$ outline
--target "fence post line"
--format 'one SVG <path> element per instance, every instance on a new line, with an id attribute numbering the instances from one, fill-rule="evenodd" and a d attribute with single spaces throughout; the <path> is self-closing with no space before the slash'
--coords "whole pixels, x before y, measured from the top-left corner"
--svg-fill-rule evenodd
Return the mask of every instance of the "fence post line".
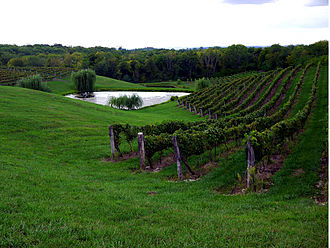
<path id="1" fill-rule="evenodd" d="M 145 170 L 146 166 L 145 159 L 145 141 L 144 136 L 142 132 L 139 132 L 138 135 L 138 143 L 140 159 L 140 169 Z"/>
<path id="2" fill-rule="evenodd" d="M 114 126 L 110 125 L 109 130 L 110 141 L 111 149 L 112 158 L 114 159 L 115 157 L 115 145 L 114 138 L 113 127 Z"/>
<path id="3" fill-rule="evenodd" d="M 175 155 L 176 155 L 177 167 L 177 171 L 179 179 L 182 179 L 182 173 L 181 158 L 179 149 L 177 141 L 177 137 L 175 136 L 173 136 L 173 140 Z"/>

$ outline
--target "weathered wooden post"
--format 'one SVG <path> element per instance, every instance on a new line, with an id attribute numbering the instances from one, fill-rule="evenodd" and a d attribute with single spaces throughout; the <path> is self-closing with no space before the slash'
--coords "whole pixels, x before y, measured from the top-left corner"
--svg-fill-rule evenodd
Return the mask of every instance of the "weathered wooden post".
<path id="1" fill-rule="evenodd" d="M 139 132 L 138 135 L 138 143 L 140 159 L 140 169 L 145 170 L 146 166 L 145 159 L 145 141 L 144 136 L 142 132 Z"/>
<path id="2" fill-rule="evenodd" d="M 212 117 L 210 109 L 208 107 L 208 111 L 209 119 L 212 119 Z"/>
<path id="3" fill-rule="evenodd" d="M 203 111 L 201 107 L 200 110 L 200 115 L 203 116 Z"/>
<path id="4" fill-rule="evenodd" d="M 249 187 L 251 182 L 250 181 L 250 176 L 251 178 L 250 174 L 251 168 L 254 167 L 255 163 L 255 156 L 253 148 L 250 144 L 249 139 L 247 142 L 248 153 L 247 156 L 247 165 L 248 163 L 247 170 L 247 187 Z"/>
<path id="5" fill-rule="evenodd" d="M 216 112 L 214 117 L 217 121 L 218 119 L 218 117 Z"/>
<path id="6" fill-rule="evenodd" d="M 111 149 L 112 158 L 114 159 L 115 157 L 115 145 L 114 138 L 113 127 L 114 126 L 110 125 L 109 130 L 110 141 Z"/>
<path id="7" fill-rule="evenodd" d="M 197 113 L 197 110 L 195 105 L 192 107 L 194 108 L 194 112 Z"/>
<path id="8" fill-rule="evenodd" d="M 192 112 L 191 108 L 191 104 L 189 102 L 189 111 Z"/>
<path id="9" fill-rule="evenodd" d="M 173 140 L 174 148 L 176 157 L 177 165 L 177 170 L 179 179 L 182 179 L 182 175 L 181 158 L 180 153 L 177 141 L 177 137 L 175 136 L 174 135 Z"/>

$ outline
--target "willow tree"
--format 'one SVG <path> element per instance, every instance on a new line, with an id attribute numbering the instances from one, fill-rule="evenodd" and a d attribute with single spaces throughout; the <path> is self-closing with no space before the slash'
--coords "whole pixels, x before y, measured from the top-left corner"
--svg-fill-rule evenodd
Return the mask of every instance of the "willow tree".
<path id="1" fill-rule="evenodd" d="M 77 72 L 73 72 L 72 75 L 72 79 L 74 83 L 76 90 L 80 93 L 93 92 L 94 90 L 95 83 L 96 79 L 96 76 L 95 71 L 94 71 L 90 69 L 85 69 Z"/>

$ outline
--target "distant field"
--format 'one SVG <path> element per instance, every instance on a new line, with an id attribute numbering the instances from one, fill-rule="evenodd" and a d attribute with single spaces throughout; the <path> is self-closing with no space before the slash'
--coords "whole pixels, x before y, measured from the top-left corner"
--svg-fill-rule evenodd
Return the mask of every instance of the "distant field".
<path id="1" fill-rule="evenodd" d="M 140 83 L 138 84 L 147 87 L 156 87 L 173 88 L 187 89 L 194 90 L 195 88 L 195 82 L 193 81 L 189 82 L 185 82 L 183 81 L 180 83 L 179 83 L 176 81 L 165 81 L 167 82 L 162 82 L 144 83 Z"/>
<path id="2" fill-rule="evenodd" d="M 110 78 L 101 76 L 97 76 L 96 79 L 96 84 L 95 86 L 97 90 L 102 89 L 109 89 L 113 88 L 120 89 L 141 88 L 145 88 L 146 87 L 140 85 L 127 82 Z M 48 85 L 51 89 L 53 93 L 60 94 L 65 94 L 75 92 L 73 82 L 71 82 L 71 77 L 67 77 L 62 80 L 50 81 L 48 81 Z"/>
<path id="3" fill-rule="evenodd" d="M 143 91 L 180 91 L 178 92 L 192 91 L 192 88 L 187 89 L 175 88 L 171 89 L 163 87 L 158 88 L 154 88 L 146 87 L 141 84 L 137 84 L 124 81 L 106 77 L 100 76 L 96 76 L 96 82 L 95 86 L 97 91 L 116 90 L 116 91 L 120 90 Z M 49 81 L 47 83 L 48 87 L 52 90 L 52 93 L 64 95 L 69 94 L 75 92 L 73 83 L 70 77 L 67 77 L 61 80 Z"/>

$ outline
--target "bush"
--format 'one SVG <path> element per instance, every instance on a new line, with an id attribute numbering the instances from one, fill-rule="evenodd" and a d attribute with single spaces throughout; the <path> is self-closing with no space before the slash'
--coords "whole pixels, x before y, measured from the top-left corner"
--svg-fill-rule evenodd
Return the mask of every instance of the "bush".
<path id="1" fill-rule="evenodd" d="M 203 77 L 204 78 L 199 79 L 195 81 L 196 89 L 197 90 L 203 89 L 204 88 L 209 87 L 210 81 L 210 80 Z"/>
<path id="2" fill-rule="evenodd" d="M 48 88 L 46 83 L 42 83 L 41 81 L 41 77 L 38 73 L 37 75 L 30 76 L 22 79 L 18 82 L 20 87 L 44 91 L 49 92 L 52 91 Z"/>
<path id="3" fill-rule="evenodd" d="M 108 104 L 112 107 L 114 106 L 120 109 L 127 109 L 129 110 L 136 109 L 142 106 L 143 102 L 142 98 L 136 94 L 134 94 L 131 96 L 124 95 L 116 98 L 117 97 L 111 97 L 108 102 Z"/>
<path id="4" fill-rule="evenodd" d="M 71 76 L 75 86 L 76 90 L 80 93 L 89 92 L 93 92 L 94 90 L 95 83 L 96 79 L 96 76 L 95 71 L 94 71 L 90 69 L 85 69 L 77 72 L 72 72 Z"/>
<path id="5" fill-rule="evenodd" d="M 178 96 L 171 96 L 170 101 L 177 101 L 178 100 Z"/>

